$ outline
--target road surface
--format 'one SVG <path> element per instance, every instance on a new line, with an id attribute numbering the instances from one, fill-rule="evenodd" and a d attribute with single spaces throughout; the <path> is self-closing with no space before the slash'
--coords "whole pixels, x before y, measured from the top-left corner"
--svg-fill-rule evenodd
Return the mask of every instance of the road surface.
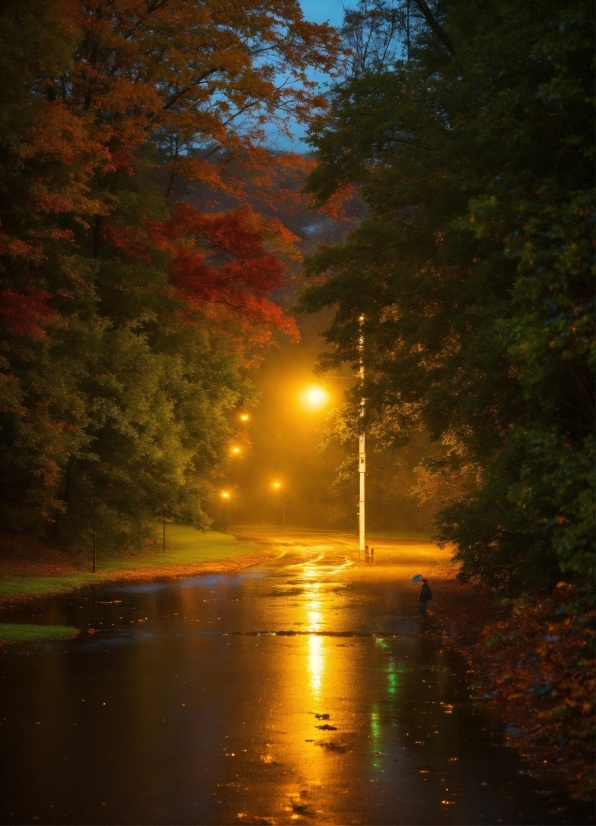
<path id="1" fill-rule="evenodd" d="M 422 635 L 413 575 L 445 561 L 437 547 L 421 542 L 377 542 L 374 567 L 358 561 L 354 540 L 340 535 L 268 532 L 266 538 L 280 546 L 277 560 L 238 574 L 91 588 L 12 610 L 11 619 L 71 624 L 94 631 L 76 640 L 3 653 L 0 686 L 0 768 L 2 775 L 1 822 L 92 824 L 288 824 L 292 823 L 377 824 L 535 824 L 588 822 L 587 813 L 551 788 L 548 781 L 529 777 L 515 754 L 503 745 L 499 724 L 470 700 L 464 663 L 430 635 Z"/>

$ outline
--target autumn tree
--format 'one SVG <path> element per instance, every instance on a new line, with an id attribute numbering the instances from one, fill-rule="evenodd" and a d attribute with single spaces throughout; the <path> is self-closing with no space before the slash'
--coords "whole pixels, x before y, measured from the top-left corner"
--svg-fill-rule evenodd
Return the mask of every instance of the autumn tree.
<path id="1" fill-rule="evenodd" d="M 294 336 L 295 327 L 268 295 L 285 280 L 283 254 L 291 252 L 292 237 L 274 217 L 265 218 L 247 206 L 242 192 L 248 169 L 264 191 L 270 183 L 266 171 L 285 161 L 265 149 L 270 122 L 284 130 L 288 118 L 306 119 L 322 104 L 307 76 L 309 68 L 332 69 L 338 43 L 331 29 L 305 22 L 296 0 L 277 0 L 259 5 L 179 0 L 7 0 L 0 11 L 2 90 L 0 193 L 0 321 L 2 335 L 0 449 L 5 469 L 0 494 L 4 525 L 17 530 L 34 530 L 76 543 L 95 526 L 115 545 L 137 542 L 158 514 L 182 518 L 199 526 L 208 524 L 201 507 L 222 449 L 231 434 L 226 412 L 252 395 L 242 367 L 276 330 Z M 234 209 L 226 211 L 214 198 L 202 211 L 181 200 L 177 184 L 182 179 L 234 197 Z"/>

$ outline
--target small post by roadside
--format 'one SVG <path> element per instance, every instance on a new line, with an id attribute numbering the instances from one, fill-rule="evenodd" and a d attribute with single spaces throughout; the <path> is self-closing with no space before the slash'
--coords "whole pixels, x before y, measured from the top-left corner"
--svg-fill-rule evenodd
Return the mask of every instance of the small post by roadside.
<path id="1" fill-rule="evenodd" d="M 97 563 L 97 547 L 96 534 L 96 530 L 94 527 L 93 532 L 93 573 L 96 573 Z"/>
<path id="2" fill-rule="evenodd" d="M 162 534 L 162 551 L 165 555 L 166 549 L 166 521 L 164 517 L 163 521 Z"/>

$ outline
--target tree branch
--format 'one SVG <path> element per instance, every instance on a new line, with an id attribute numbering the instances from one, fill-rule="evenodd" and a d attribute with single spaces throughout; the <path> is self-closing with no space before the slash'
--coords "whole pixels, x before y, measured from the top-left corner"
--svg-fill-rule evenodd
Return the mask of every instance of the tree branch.
<path id="1" fill-rule="evenodd" d="M 455 54 L 455 50 L 449 37 L 433 15 L 425 0 L 414 0 L 414 1 L 422 13 L 428 23 L 438 36 L 448 50 L 452 55 Z"/>

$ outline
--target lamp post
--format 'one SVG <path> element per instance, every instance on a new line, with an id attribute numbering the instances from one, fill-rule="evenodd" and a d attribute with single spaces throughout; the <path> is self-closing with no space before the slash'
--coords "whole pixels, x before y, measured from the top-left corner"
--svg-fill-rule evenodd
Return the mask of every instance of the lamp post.
<path id="1" fill-rule="evenodd" d="M 281 501 L 282 517 L 282 524 L 284 528 L 286 524 L 286 504 L 285 499 L 283 495 L 281 482 L 277 481 L 272 483 L 273 490 L 280 492 Z"/>
<path id="2" fill-rule="evenodd" d="M 358 463 L 359 481 L 358 514 L 359 555 L 366 552 L 365 511 L 365 483 L 366 467 L 365 434 L 364 361 L 364 333 L 363 329 L 365 317 L 361 314 L 358 319 L 359 323 L 358 351 L 359 355 L 359 378 L 361 390 L 361 398 L 359 407 L 360 431 L 358 439 Z M 329 399 L 327 392 L 319 386 L 312 386 L 302 391 L 302 402 L 307 409 L 314 410 L 322 408 Z M 351 377 L 337 376 L 326 376 L 330 379 L 351 380 Z"/>
<path id="3" fill-rule="evenodd" d="M 359 521 L 359 555 L 366 551 L 365 538 L 365 486 L 366 464 L 364 419 L 365 413 L 364 382 L 364 336 L 363 331 L 364 315 L 359 316 L 359 337 L 358 341 L 359 361 L 359 375 L 362 394 L 360 404 L 360 419 L 361 431 L 359 437 L 359 455 L 358 460 L 359 482 L 359 507 L 358 511 Z"/>

